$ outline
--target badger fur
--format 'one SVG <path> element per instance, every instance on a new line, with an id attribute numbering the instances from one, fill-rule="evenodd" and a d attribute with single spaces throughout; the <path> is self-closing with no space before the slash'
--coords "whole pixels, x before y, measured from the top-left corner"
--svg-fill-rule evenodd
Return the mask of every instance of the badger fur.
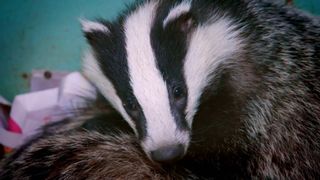
<path id="1" fill-rule="evenodd" d="M 131 129 L 144 153 L 133 153 L 140 159 L 139 163 L 174 164 L 188 172 L 192 172 L 192 176 L 204 178 L 277 179 L 316 179 L 320 177 L 320 81 L 320 19 L 281 3 L 275 3 L 263 0 L 146 0 L 139 1 L 120 16 L 117 20 L 110 22 L 103 20 L 92 21 L 82 20 L 82 28 L 91 48 L 85 55 L 83 66 L 83 73 L 97 88 L 102 95 L 122 117 Z M 113 134 L 106 134 L 106 140 L 115 143 L 122 138 L 126 142 L 126 137 L 121 135 L 113 140 Z M 120 144 L 135 152 L 138 147 L 131 143 Z M 80 144 L 87 140 L 78 139 Z M 138 162 L 131 162 L 133 167 Z"/>
<path id="2" fill-rule="evenodd" d="M 46 179 L 50 180 L 61 179 L 132 179 L 136 180 L 143 179 L 190 179 L 199 179 L 189 171 L 181 167 L 174 167 L 165 169 L 158 164 L 155 164 L 144 155 L 134 135 L 130 134 L 120 133 L 107 136 L 97 132 L 89 132 L 80 129 L 61 133 L 45 134 L 39 139 L 33 142 L 31 146 L 25 147 L 22 154 L 15 154 L 5 162 L 5 168 L 0 174 L 0 179 L 10 179 L 14 180 L 27 179 Z"/>

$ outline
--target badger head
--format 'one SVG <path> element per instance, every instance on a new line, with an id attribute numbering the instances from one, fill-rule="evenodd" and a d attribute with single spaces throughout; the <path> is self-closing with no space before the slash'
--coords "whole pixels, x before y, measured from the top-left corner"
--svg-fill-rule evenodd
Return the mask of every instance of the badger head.
<path id="1" fill-rule="evenodd" d="M 92 81 L 103 95 L 125 119 L 135 132 L 141 143 L 142 148 L 150 159 L 160 162 L 171 162 L 180 158 L 185 154 L 190 143 L 193 118 L 197 111 L 201 95 L 206 87 L 210 84 L 210 80 L 218 64 L 238 49 L 240 43 L 237 39 L 237 34 L 227 17 L 215 18 L 202 24 L 192 11 L 192 1 L 180 1 L 176 3 L 172 1 L 145 1 L 137 6 L 114 22 L 81 20 L 83 31 L 90 45 L 90 51 L 86 53 L 83 65 L 84 74 Z"/>

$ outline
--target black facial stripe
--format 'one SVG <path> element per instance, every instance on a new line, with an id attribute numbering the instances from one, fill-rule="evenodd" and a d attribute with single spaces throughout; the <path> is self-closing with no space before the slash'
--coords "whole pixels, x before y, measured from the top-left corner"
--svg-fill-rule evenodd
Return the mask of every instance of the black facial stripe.
<path id="1" fill-rule="evenodd" d="M 131 112 L 131 111 L 126 109 L 128 114 L 132 119 L 135 123 L 137 132 L 138 132 L 138 136 L 139 140 L 144 140 L 147 134 L 146 119 L 144 115 L 143 111 L 140 105 L 138 103 L 137 106 L 137 111 L 135 112 Z"/>
<path id="2" fill-rule="evenodd" d="M 128 99 L 135 101 L 137 104 L 139 112 L 138 116 L 133 117 L 128 109 L 125 109 L 135 124 L 140 140 L 146 136 L 146 121 L 143 113 L 141 108 L 133 94 L 133 91 L 130 82 L 125 44 L 125 36 L 119 24 L 107 24 L 110 31 L 108 35 L 104 33 L 100 32 L 93 32 L 86 35 L 89 42 L 91 46 L 94 51 L 94 54 L 104 75 L 110 80 L 114 87 L 118 96 L 119 96 L 123 103 L 127 103 Z"/>
<path id="3" fill-rule="evenodd" d="M 188 127 L 185 118 L 185 113 L 186 103 L 183 104 L 182 107 L 176 107 L 175 99 L 172 95 L 172 90 L 174 86 L 182 86 L 186 91 L 186 84 L 184 79 L 184 75 L 183 68 L 184 60 L 187 50 L 187 34 L 182 33 L 180 28 L 174 22 L 169 24 L 163 29 L 163 21 L 167 16 L 173 4 L 168 1 L 164 3 L 158 8 L 157 13 L 157 17 L 154 22 L 153 26 L 151 30 L 151 45 L 153 49 L 157 63 L 157 66 L 167 84 L 170 103 L 171 112 L 174 118 L 179 129 L 187 129 Z"/>
<path id="4" fill-rule="evenodd" d="M 170 106 L 171 112 L 179 129 L 188 131 L 190 129 L 185 118 L 186 115 L 185 112 L 187 101 L 187 92 L 184 96 L 184 97 L 176 101 L 172 91 L 170 90 L 172 89 L 170 85 L 168 85 L 168 91 Z"/>
<path id="5" fill-rule="evenodd" d="M 103 72 L 113 84 L 116 88 L 119 95 L 120 96 L 128 90 L 132 90 L 129 84 L 128 65 L 127 67 L 126 52 L 125 47 L 124 36 L 119 27 L 115 25 L 110 25 L 109 23 L 108 27 L 111 33 L 107 34 L 100 32 L 93 32 L 88 34 L 87 37 L 90 36 L 91 41 L 89 40 L 90 44 L 94 51 L 94 54 L 99 63 L 100 67 Z"/>

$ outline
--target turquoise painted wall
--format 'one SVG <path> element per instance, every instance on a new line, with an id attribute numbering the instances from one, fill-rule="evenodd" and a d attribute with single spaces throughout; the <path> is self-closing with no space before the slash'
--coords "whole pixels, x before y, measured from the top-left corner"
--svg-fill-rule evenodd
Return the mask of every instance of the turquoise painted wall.
<path id="1" fill-rule="evenodd" d="M 0 94 L 11 100 L 18 93 L 22 93 L 28 91 L 28 81 L 23 74 L 29 73 L 34 69 L 67 70 L 78 70 L 80 67 L 80 57 L 85 47 L 85 41 L 82 36 L 81 30 L 78 20 L 79 17 L 93 18 L 100 17 L 111 19 L 115 17 L 120 10 L 124 8 L 126 4 L 133 0 L 2 0 L 0 3 L 0 60 L 1 64 L 0 69 Z"/>
<path id="2" fill-rule="evenodd" d="M 296 6 L 302 9 L 305 9 L 311 12 L 312 13 L 319 15 L 320 15 L 320 0 L 294 0 L 294 2 L 295 6 Z"/>
<path id="3" fill-rule="evenodd" d="M 82 52 L 85 48 L 85 41 L 82 36 L 77 18 L 82 17 L 90 18 L 101 17 L 109 19 L 114 18 L 120 10 L 124 8 L 126 3 L 132 2 L 134 0 L 2 0 L 0 3 L 0 60 L 1 64 L 0 69 L 0 94 L 11 100 L 16 94 L 28 91 L 28 78 L 24 77 L 34 69 L 65 70 L 78 70 L 80 67 L 80 59 Z M 299 7 L 307 9 L 314 13 L 320 13 L 320 0 L 296 0 L 295 4 Z"/>

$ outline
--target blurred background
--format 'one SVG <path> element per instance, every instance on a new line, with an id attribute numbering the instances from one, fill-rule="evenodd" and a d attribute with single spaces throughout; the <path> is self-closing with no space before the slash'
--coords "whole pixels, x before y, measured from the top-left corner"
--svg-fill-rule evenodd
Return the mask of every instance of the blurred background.
<path id="1" fill-rule="evenodd" d="M 0 95 L 11 101 L 15 95 L 29 91 L 29 84 L 32 70 L 40 69 L 44 70 L 65 71 L 72 71 L 80 69 L 81 58 L 82 52 L 86 49 L 85 40 L 82 36 L 80 25 L 78 21 L 78 17 L 84 17 L 90 19 L 101 17 L 111 20 L 128 4 L 135 0 L 0 0 L 0 29 L 1 33 L 0 38 Z M 320 14 L 320 0 L 292 0 L 288 3 L 316 14 Z M 50 78 L 50 74 L 45 74 Z"/>

